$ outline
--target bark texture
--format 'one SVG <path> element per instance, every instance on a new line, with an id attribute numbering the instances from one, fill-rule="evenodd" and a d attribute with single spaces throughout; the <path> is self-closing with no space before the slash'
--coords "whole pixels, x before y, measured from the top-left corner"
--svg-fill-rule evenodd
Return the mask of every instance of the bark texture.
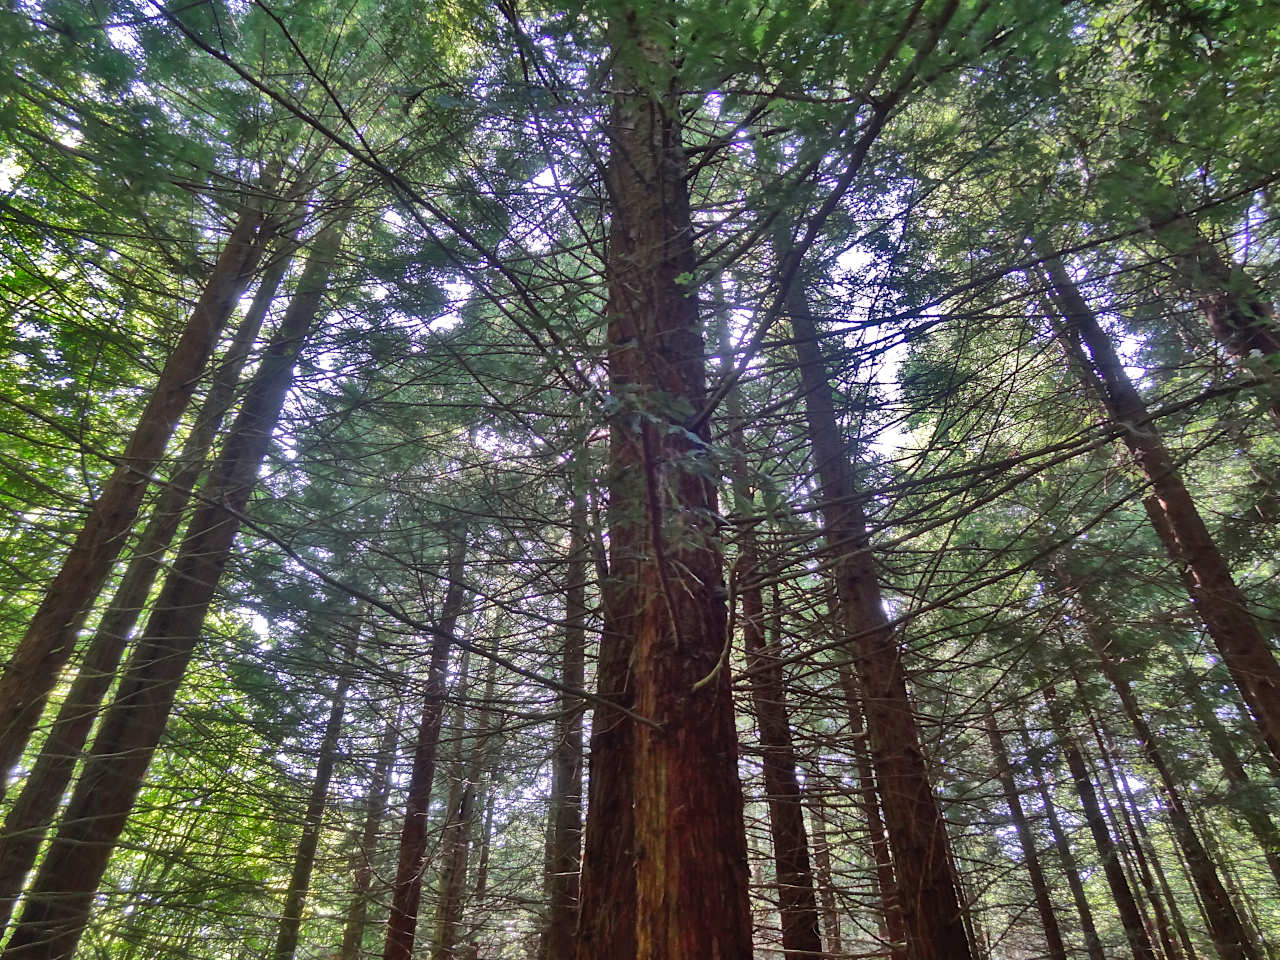
<path id="1" fill-rule="evenodd" d="M 28 894 L 22 916 L 3 954 L 4 960 L 64 960 L 71 957 L 88 918 L 93 897 L 158 744 L 220 578 L 292 381 L 295 362 L 318 312 L 341 232 L 332 226 L 321 233 L 289 307 L 254 376 L 204 490 L 204 502 L 195 513 L 147 625 L 132 654 L 113 703 L 105 715 L 62 822 Z"/>
<path id="2" fill-rule="evenodd" d="M 682 424 L 705 400 L 705 362 L 697 299 L 689 282 L 697 269 L 681 136 L 679 95 L 670 53 L 656 40 L 668 31 L 625 10 L 610 24 L 615 73 L 608 180 L 611 219 L 607 254 L 609 373 L 611 403 L 610 569 L 600 672 L 601 694 L 614 697 L 620 689 L 648 724 L 597 711 L 594 719 L 592 777 L 582 889 L 580 959 L 702 960 L 709 957 L 748 958 L 752 951 L 745 845 L 733 710 L 726 664 L 726 598 L 714 523 L 715 493 L 705 428 L 695 435 Z"/>
<path id="3" fill-rule="evenodd" d="M 80 530 L 0 678 L 0 796 L 35 727 L 48 696 L 73 651 L 77 635 L 129 536 L 146 490 L 177 423 L 192 398 L 219 335 L 255 269 L 264 245 L 263 216 L 254 208 L 242 211 L 176 344 L 171 351 L 121 457 L 88 512 Z"/>
<path id="4" fill-rule="evenodd" d="M 1112 421 L 1125 428 L 1124 441 L 1153 488 L 1159 509 L 1153 521 L 1173 561 L 1184 566 L 1184 578 L 1197 611 L 1233 677 L 1273 755 L 1280 757 L 1280 665 L 1263 635 L 1184 482 L 1143 401 L 1127 375 L 1113 344 L 1058 258 L 1050 256 L 1045 261 L 1054 300 L 1067 325 L 1068 351 L 1078 357 L 1083 344 L 1101 388 L 1101 399 Z"/>

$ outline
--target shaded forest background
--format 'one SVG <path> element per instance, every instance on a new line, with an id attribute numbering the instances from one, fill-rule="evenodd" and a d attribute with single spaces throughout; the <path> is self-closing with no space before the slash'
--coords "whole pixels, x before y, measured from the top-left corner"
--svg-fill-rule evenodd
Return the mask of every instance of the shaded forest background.
<path id="1" fill-rule="evenodd" d="M 0 15 L 0 651 L 0 960 L 47 958 L 772 958 L 1258 960 L 1280 956 L 1280 566 L 1280 14 L 1265 0 L 554 2 L 8 0 Z"/>

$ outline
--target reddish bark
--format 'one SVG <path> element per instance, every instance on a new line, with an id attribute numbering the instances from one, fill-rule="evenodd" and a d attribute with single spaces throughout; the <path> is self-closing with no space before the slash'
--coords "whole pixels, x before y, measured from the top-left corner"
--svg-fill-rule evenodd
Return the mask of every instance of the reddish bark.
<path id="1" fill-rule="evenodd" d="M 93 896 L 133 804 L 163 730 L 223 570 L 293 378 L 294 365 L 318 311 L 340 232 L 332 226 L 321 235 L 288 309 L 249 386 L 242 407 L 211 470 L 204 501 L 195 514 L 146 627 L 133 652 L 112 706 L 107 710 L 61 824 L 27 896 L 22 916 L 4 951 L 3 960 L 65 960 L 73 954 L 89 914 Z"/>
<path id="2" fill-rule="evenodd" d="M 1022 805 L 1020 794 L 993 711 L 988 707 L 985 720 L 988 738 L 991 745 L 998 775 L 1023 852 L 1024 863 L 1029 876 L 1049 951 L 1048 955 L 1057 960 L 1065 960 L 1066 949 L 1053 907 L 1049 887 L 1042 868 L 1034 837 Z"/>
<path id="3" fill-rule="evenodd" d="M 455 530 L 450 541 L 447 568 L 448 585 L 431 646 L 423 708 L 419 723 L 399 845 L 399 858 L 392 894 L 392 901 L 383 956 L 385 960 L 412 960 L 427 850 L 428 813 L 443 715 L 448 661 L 458 619 L 462 612 L 466 592 L 463 580 L 466 544 L 466 534 Z"/>
<path id="4" fill-rule="evenodd" d="M 782 612 L 775 588 L 773 620 L 775 639 L 771 644 L 766 638 L 759 552 L 753 518 L 753 499 L 744 456 L 745 443 L 740 393 L 735 388 L 726 396 L 729 424 L 729 443 L 734 452 L 730 478 L 735 514 L 741 526 L 738 541 L 738 557 L 734 567 L 735 592 L 741 597 L 741 622 L 752 702 L 757 720 L 762 751 L 762 765 L 774 858 L 783 950 L 788 960 L 803 960 L 823 953 L 813 875 L 809 861 L 809 843 L 804 821 L 803 799 L 797 776 L 785 677 L 779 661 Z M 732 351 L 725 314 L 717 302 L 717 328 L 721 357 L 731 362 Z"/>
<path id="5" fill-rule="evenodd" d="M 592 777 L 583 878 L 579 957 L 657 960 L 750 957 L 752 950 L 744 834 L 729 672 L 721 660 L 727 644 L 725 594 L 715 528 L 715 487 L 706 462 L 708 433 L 689 434 L 682 420 L 704 402 L 705 363 L 697 300 L 687 281 L 697 269 L 680 130 L 680 102 L 668 56 L 657 41 L 661 25 L 642 24 L 634 11 L 618 15 L 611 27 L 616 69 L 608 177 L 611 217 L 607 258 L 610 390 L 612 402 L 610 494 L 610 576 L 602 644 L 601 693 L 627 690 L 636 711 L 652 723 L 629 721 L 598 709 L 592 726 L 605 729 L 621 723 L 627 733 L 593 737 Z M 629 880 L 610 876 L 634 876 L 634 899 L 627 897 Z"/>
<path id="6" fill-rule="evenodd" d="M 80 668 L 37 759 L 0 831 L 0 929 L 7 925 L 12 907 L 61 802 L 105 696 L 114 678 L 129 638 L 160 570 L 222 421 L 232 402 L 236 384 L 289 260 L 282 256 L 268 269 L 226 355 L 179 456 L 177 471 L 161 491 L 127 568 L 91 640 Z"/>
<path id="7" fill-rule="evenodd" d="M 1100 384 L 1101 398 L 1112 420 L 1125 428 L 1124 441 L 1152 486 L 1164 521 L 1153 518 L 1173 561 L 1185 565 L 1185 580 L 1196 609 L 1234 679 L 1272 753 L 1280 759 L 1280 667 L 1199 512 L 1155 426 L 1145 404 L 1126 373 L 1109 336 L 1103 330 L 1059 259 L 1050 256 L 1045 262 L 1055 301 L 1068 326 L 1068 350 L 1078 356 L 1081 342 L 1087 350 Z"/>
<path id="8" fill-rule="evenodd" d="M 127 540 L 148 485 L 176 425 L 190 401 L 220 333 L 256 267 L 265 242 L 262 214 L 256 210 L 242 211 L 177 342 L 173 347 L 122 455 L 87 514 L 84 523 L 0 678 L 0 796 L 39 719 L 45 703 L 75 645 L 76 637 Z"/>

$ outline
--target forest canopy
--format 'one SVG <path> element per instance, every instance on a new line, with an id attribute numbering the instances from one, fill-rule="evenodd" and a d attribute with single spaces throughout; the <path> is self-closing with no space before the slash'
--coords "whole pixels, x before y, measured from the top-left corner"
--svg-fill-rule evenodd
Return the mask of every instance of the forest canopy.
<path id="1" fill-rule="evenodd" d="M 1265 0 L 720 0 L 349 0 L 8 0 L 0 11 L 0 595 L 0 960 L 360 960 L 811 960 L 1277 960 L 1280 942 L 1280 11 Z"/>

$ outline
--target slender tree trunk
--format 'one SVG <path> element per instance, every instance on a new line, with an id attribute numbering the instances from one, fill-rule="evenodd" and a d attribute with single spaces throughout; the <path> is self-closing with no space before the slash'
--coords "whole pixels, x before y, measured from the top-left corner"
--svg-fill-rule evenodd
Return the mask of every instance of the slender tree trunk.
<path id="1" fill-rule="evenodd" d="M 341 960 L 359 960 L 367 922 L 367 914 L 374 872 L 373 867 L 379 833 L 385 813 L 390 781 L 390 771 L 395 761 L 396 745 L 400 731 L 400 714 L 399 710 L 388 721 L 380 742 L 366 801 L 366 814 L 356 853 L 352 899 L 348 910 L 340 953 Z"/>
<path id="2" fill-rule="evenodd" d="M 538 952 L 541 960 L 571 960 L 574 952 L 574 936 L 577 923 L 582 832 L 583 702 L 567 691 L 583 688 L 587 612 L 586 591 L 590 563 L 587 506 L 584 483 L 573 483 L 565 593 L 565 621 L 561 659 L 561 681 L 566 690 L 560 694 L 555 743 L 552 754 L 552 778 L 546 858 L 545 896 L 549 909 Z"/>
<path id="3" fill-rule="evenodd" d="M 1136 829 L 1136 842 L 1144 852 L 1147 860 L 1168 910 L 1169 918 L 1182 949 L 1182 953 L 1190 960 L 1198 960 L 1198 952 L 1191 938 L 1176 896 L 1165 872 L 1160 855 L 1152 839 L 1141 810 L 1126 778 L 1118 776 L 1113 768 L 1108 765 L 1107 770 L 1112 787 L 1128 812 L 1128 819 Z M 1104 763 L 1110 763 L 1106 756 L 1115 756 L 1115 744 L 1106 730 L 1099 727 L 1095 721 L 1095 732 L 1107 743 L 1104 752 Z M 1175 841 L 1174 847 L 1185 874 L 1189 876 L 1182 851 Z M 1192 894 L 1199 905 L 1199 899 L 1193 883 Z"/>
<path id="4" fill-rule="evenodd" d="M 1178 652 L 1178 658 L 1188 682 L 1184 689 L 1193 709 L 1198 727 L 1206 733 L 1210 750 L 1221 767 L 1228 786 L 1228 797 L 1232 808 L 1243 818 L 1259 844 L 1273 878 L 1280 886 L 1280 832 L 1264 807 L 1260 805 L 1259 787 L 1251 782 L 1243 763 L 1222 723 L 1201 690 L 1185 658 Z"/>
<path id="5" fill-rule="evenodd" d="M 1150 844 L 1144 844 L 1144 828 L 1136 824 L 1125 803 L 1112 760 L 1091 713 L 1087 718 L 1100 752 L 1099 764 L 1102 773 L 1090 772 L 1099 789 L 1098 794 L 1104 814 L 1110 822 L 1133 889 L 1145 891 L 1145 902 L 1139 895 L 1138 904 L 1150 940 L 1159 943 L 1163 955 L 1171 960 L 1184 960 L 1177 941 L 1170 911 L 1172 900 L 1164 898 L 1147 854 Z M 1107 782 L 1117 802 L 1112 804 L 1105 788 Z M 1077 689 L 1081 703 L 1086 703 L 1077 680 Z M 1145 909 L 1150 904 L 1150 913 Z"/>
<path id="6" fill-rule="evenodd" d="M 1084 759 L 1074 738 L 1068 731 L 1063 713 L 1055 698 L 1052 686 L 1047 686 L 1044 692 L 1047 705 L 1056 730 L 1058 742 L 1067 762 L 1085 818 L 1091 832 L 1129 944 L 1136 960 L 1155 960 L 1156 953 L 1145 929 L 1137 901 L 1127 881 L 1116 844 L 1109 831 Z"/>
<path id="7" fill-rule="evenodd" d="M 219 335 L 255 269 L 265 242 L 262 214 L 254 208 L 241 213 L 178 340 L 170 354 L 119 462 L 93 503 L 76 538 L 0 678 L 0 796 L 39 719 L 48 696 L 73 651 L 77 635 L 128 538 L 150 480 L 177 423 L 193 395 Z"/>
<path id="8" fill-rule="evenodd" d="M 89 644 L 84 659 L 33 768 L 0 828 L 0 930 L 7 925 L 14 903 L 64 795 L 105 696 L 113 681 L 130 635 L 155 582 L 221 424 L 233 400 L 236 385 L 287 266 L 288 256 L 280 255 L 268 269 L 226 355 L 179 456 L 179 468 L 160 494 L 124 575 Z"/>
<path id="9" fill-rule="evenodd" d="M 768 808 L 779 905 L 782 944 L 787 960 L 804 960 L 823 953 L 801 792 L 797 776 L 785 678 L 778 660 L 781 650 L 781 631 L 776 629 L 773 644 L 766 641 L 764 601 L 759 581 L 761 575 L 759 549 L 756 538 L 752 490 L 747 477 L 741 395 L 735 388 L 727 396 L 730 446 L 734 452 L 731 481 L 734 512 L 741 526 L 731 591 L 741 596 L 741 619 L 748 679 L 761 742 L 763 775 Z M 730 363 L 732 354 L 725 311 L 717 304 L 717 323 L 721 355 Z M 780 624 L 781 610 L 775 596 L 775 622 Z"/>
<path id="10" fill-rule="evenodd" d="M 477 730 L 468 761 L 460 776 L 456 802 L 451 804 L 451 818 L 447 823 L 443 838 L 435 936 L 431 953 L 432 960 L 444 960 L 466 953 L 458 948 L 458 933 L 462 919 L 472 831 L 479 785 L 490 773 L 485 761 L 491 756 L 488 746 L 490 739 L 495 736 L 493 703 L 497 672 L 497 660 L 490 659 L 488 666 Z"/>
<path id="11" fill-rule="evenodd" d="M 822 924 L 826 939 L 826 952 L 834 957 L 843 953 L 840 917 L 837 907 L 830 847 L 827 830 L 828 810 L 824 794 L 821 790 L 806 791 L 811 799 L 810 813 L 813 826 L 813 844 L 815 868 L 815 878 L 818 888 L 821 907 Z"/>
<path id="12" fill-rule="evenodd" d="M 625 722 L 626 734 L 594 735 L 578 955 L 581 960 L 702 960 L 707 957 L 750 958 L 752 940 L 735 724 L 727 660 L 726 596 L 714 523 L 716 495 L 707 455 L 709 432 L 682 429 L 686 416 L 705 402 L 705 362 L 697 298 L 687 281 L 697 271 L 681 132 L 679 85 L 668 52 L 658 39 L 668 30 L 659 10 L 621 11 L 610 24 L 616 69 L 608 179 L 611 213 L 607 261 L 610 391 L 617 408 L 611 420 L 610 558 L 600 670 L 600 692 L 607 697 L 628 689 L 636 712 L 651 722 Z M 592 728 L 604 730 L 624 721 L 611 711 L 596 711 Z"/>
<path id="13" fill-rule="evenodd" d="M 907 931 L 888 841 L 881 813 L 881 804 L 863 719 L 862 700 L 852 668 L 846 663 L 841 663 L 837 669 L 850 723 L 850 748 L 853 753 L 859 782 L 859 795 L 868 833 L 870 852 L 875 869 L 876 887 L 881 908 L 882 924 L 881 933 L 889 942 L 892 960 L 907 960 Z"/>
<path id="14" fill-rule="evenodd" d="M 1092 913 L 1069 840 L 1064 830 L 1043 771 L 1035 757 L 1033 744 L 1025 727 L 1019 723 L 1019 730 L 1030 767 L 1052 837 L 1066 876 L 1080 920 L 1082 933 L 1090 960 L 1106 960 L 1096 928 Z"/>
<path id="15" fill-rule="evenodd" d="M 1178 781 L 1142 711 L 1130 686 L 1109 654 L 1111 630 L 1095 603 L 1087 599 L 1084 620 L 1086 635 L 1104 675 L 1116 692 L 1126 715 L 1135 731 L 1145 757 L 1158 774 L 1165 800 L 1165 808 L 1174 834 L 1187 860 L 1189 870 L 1204 905 L 1206 922 L 1216 949 L 1223 960 L 1260 960 L 1260 955 L 1236 913 L 1212 861 L 1200 840 L 1183 799 Z"/>
<path id="16" fill-rule="evenodd" d="M 293 378 L 294 364 L 316 317 L 338 245 L 340 228 L 330 226 L 320 235 L 292 301 L 255 374 L 205 488 L 203 502 L 191 520 L 177 558 L 127 666 L 114 702 L 106 713 L 59 828 L 28 895 L 22 917 L 3 954 L 3 960 L 65 960 L 73 954 L 89 914 L 91 902 L 158 743 L 217 586 Z"/>
<path id="17" fill-rule="evenodd" d="M 1054 910 L 1048 884 L 1041 866 L 1035 840 L 1023 808 L 1019 791 L 1009 763 L 1008 755 L 996 723 L 994 712 L 988 706 L 986 714 L 986 727 L 998 774 L 1023 851 L 1024 861 L 1030 880 L 1048 947 L 1048 956 L 1057 960 L 1066 960 L 1066 949 Z"/>
<path id="18" fill-rule="evenodd" d="M 1154 522 L 1174 562 L 1185 565 L 1185 577 L 1195 608 L 1227 665 L 1271 752 L 1280 759 L 1280 666 L 1263 636 L 1157 430 L 1142 399 L 1128 377 L 1112 343 L 1058 258 L 1050 257 L 1045 260 L 1055 302 L 1069 328 L 1067 349 L 1077 355 L 1083 342 L 1101 385 L 1101 398 L 1112 420 L 1125 428 L 1124 441 L 1151 484 L 1166 523 Z"/>
<path id="19" fill-rule="evenodd" d="M 428 813 L 443 715 L 448 661 L 457 622 L 462 612 L 466 593 L 463 578 L 465 567 L 466 533 L 456 529 L 451 534 L 448 550 L 447 571 L 448 585 L 431 646 L 427 682 L 406 802 L 406 812 L 400 837 L 398 861 L 383 960 L 412 960 L 427 850 Z"/>
<path id="20" fill-rule="evenodd" d="M 872 760 L 879 789 L 911 960 L 972 960 L 954 874 L 946 857 L 947 839 L 941 808 L 932 790 L 911 702 L 897 632 L 888 624 L 859 491 L 855 487 L 842 436 L 835 415 L 833 395 L 812 314 L 800 288 L 796 285 L 788 302 L 816 470 L 826 546 L 838 592 L 843 621 L 860 678 Z"/>
<path id="21" fill-rule="evenodd" d="M 347 655 L 338 675 L 318 754 L 317 765 L 303 819 L 302 829 L 281 917 L 273 957 L 277 960 L 294 960 L 297 951 L 302 914 L 309 888 L 322 829 L 329 788 L 338 752 L 338 743 L 342 730 L 355 650 L 358 643 L 358 624 L 355 635 L 350 642 Z"/>

